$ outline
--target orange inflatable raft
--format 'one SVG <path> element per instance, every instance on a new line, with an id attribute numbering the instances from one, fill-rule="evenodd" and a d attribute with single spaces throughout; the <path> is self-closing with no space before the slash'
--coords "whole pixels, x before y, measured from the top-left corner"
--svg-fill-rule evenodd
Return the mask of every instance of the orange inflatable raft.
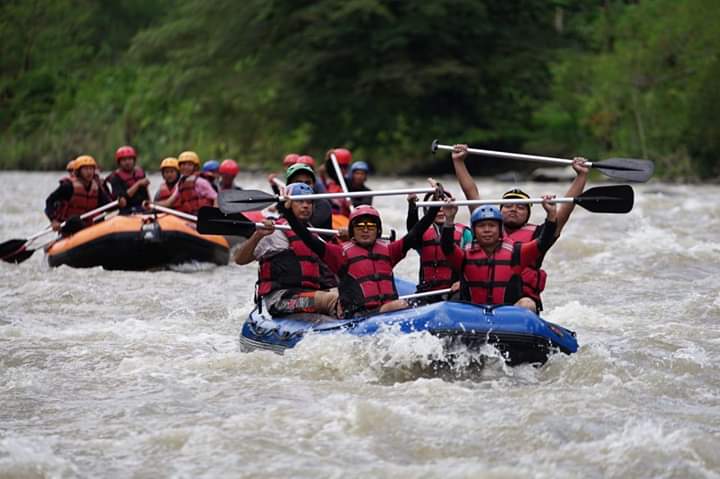
<path id="1" fill-rule="evenodd" d="M 110 270 L 146 270 L 163 268 L 173 265 L 191 262 L 213 263 L 223 265 L 228 263 L 229 255 L 229 246 L 225 237 L 213 235 L 202 235 L 197 232 L 195 223 L 170 215 L 135 214 L 126 216 L 116 216 L 84 229 L 71 236 L 57 241 L 48 248 L 47 253 L 48 262 L 50 266 L 66 265 L 79 268 L 100 266 Z"/>

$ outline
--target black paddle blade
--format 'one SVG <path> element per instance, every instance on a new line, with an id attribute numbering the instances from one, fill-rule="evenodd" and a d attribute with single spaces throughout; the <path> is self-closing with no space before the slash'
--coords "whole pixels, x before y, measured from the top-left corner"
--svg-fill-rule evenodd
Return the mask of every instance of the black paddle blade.
<path id="1" fill-rule="evenodd" d="M 277 202 L 279 197 L 259 190 L 225 190 L 220 193 L 218 199 L 219 208 L 222 212 L 227 214 L 240 213 L 247 211 L 251 211 L 260 210 Z"/>
<path id="2" fill-rule="evenodd" d="M 204 234 L 243 236 L 248 237 L 255 231 L 255 224 L 243 215 L 239 213 L 238 214 L 226 215 L 218 208 L 205 206 L 201 208 L 198 213 L 197 229 L 199 233 Z"/>
<path id="3" fill-rule="evenodd" d="M 591 188 L 579 196 L 575 197 L 575 203 L 592 212 L 601 213 L 627 213 L 632 210 L 634 202 L 634 190 L 628 185 L 616 185 L 614 186 L 604 186 Z"/>
<path id="4" fill-rule="evenodd" d="M 22 239 L 12 239 L 0 244 L 0 258 L 4 261 L 11 263 L 21 263 L 30 257 L 34 252 L 34 250 L 27 250 L 25 247 L 28 240 Z"/>
<path id="5" fill-rule="evenodd" d="M 611 178 L 625 181 L 642 183 L 648 181 L 654 173 L 654 163 L 648 160 L 619 158 L 611 158 L 609 159 L 591 163 L 592 167 L 598 169 L 605 175 Z"/>

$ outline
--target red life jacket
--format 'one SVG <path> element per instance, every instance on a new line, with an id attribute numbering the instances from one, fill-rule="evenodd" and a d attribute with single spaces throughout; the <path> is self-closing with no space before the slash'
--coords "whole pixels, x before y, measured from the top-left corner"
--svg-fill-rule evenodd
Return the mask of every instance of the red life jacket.
<path id="1" fill-rule="evenodd" d="M 523 269 L 521 275 L 523 286 L 523 295 L 527 296 L 533 299 L 538 303 L 540 302 L 540 294 L 545 288 L 547 277 L 547 273 L 541 267 L 542 258 L 537 264 Z M 527 224 L 510 234 L 506 233 L 504 239 L 513 242 L 527 243 L 535 239 L 536 231 L 539 225 Z"/>
<path id="2" fill-rule="evenodd" d="M 503 241 L 489 257 L 484 250 L 475 244 L 465 250 L 465 255 L 461 269 L 461 294 L 464 300 L 468 300 L 475 304 L 512 304 L 520 298 L 521 285 L 519 276 L 522 269 L 519 265 L 521 244 Z"/>
<path id="3" fill-rule="evenodd" d="M 59 221 L 65 221 L 71 217 L 81 215 L 98 207 L 99 199 L 99 185 L 97 180 L 91 180 L 89 189 L 77 178 L 72 178 L 71 181 L 73 188 L 73 193 L 71 197 L 64 206 L 60 209 L 56 219 Z M 85 220 L 85 224 L 91 224 L 93 219 L 89 218 Z"/>
<path id="4" fill-rule="evenodd" d="M 296 289 L 317 290 L 321 289 L 321 283 L 320 258 L 291 230 L 282 230 L 289 242 L 289 249 L 265 259 L 260 259 L 258 294 L 261 297 L 277 290 L 286 289 Z M 288 224 L 284 219 L 280 219 L 275 224 Z"/>
<path id="5" fill-rule="evenodd" d="M 420 267 L 420 283 L 418 287 L 418 291 L 429 291 L 449 288 L 454 282 L 458 280 L 458 276 L 452 269 L 441 247 L 441 235 L 436 226 L 432 225 L 425 232 L 422 237 L 422 245 L 419 252 L 421 264 Z M 456 245 L 460 246 L 463 234 L 466 227 L 460 224 L 455 224 L 455 229 L 453 233 L 453 238 Z"/>
<path id="6" fill-rule="evenodd" d="M 156 196 L 156 201 L 161 201 L 165 200 L 171 196 L 172 192 L 172 187 L 168 186 L 167 182 L 163 182 L 160 186 L 160 187 Z"/>
<path id="7" fill-rule="evenodd" d="M 209 198 L 200 197 L 195 190 L 195 182 L 197 178 L 197 174 L 193 174 L 180 181 L 178 186 L 179 192 L 179 204 L 175 204 L 174 207 L 179 211 L 195 215 L 202 206 L 213 206 L 213 200 Z"/>
<path id="8" fill-rule="evenodd" d="M 132 172 L 127 172 L 119 168 L 114 171 L 112 175 L 118 176 L 122 180 L 125 185 L 126 189 L 131 188 L 135 183 L 141 179 L 145 178 L 145 174 L 141 167 L 137 166 L 133 168 Z"/>
<path id="9" fill-rule="evenodd" d="M 350 304 L 341 292 L 340 299 L 346 316 L 351 315 L 360 309 L 359 304 L 363 305 L 361 310 L 374 310 L 386 303 L 399 298 L 394 284 L 393 267 L 390 256 L 388 242 L 383 240 L 377 240 L 370 250 L 358 245 L 354 242 L 348 242 L 343 245 L 343 254 L 346 259 L 344 270 L 338 275 L 341 279 L 341 287 L 349 279 L 358 285 L 363 297 L 363 301 L 358 303 L 357 298 Z"/>

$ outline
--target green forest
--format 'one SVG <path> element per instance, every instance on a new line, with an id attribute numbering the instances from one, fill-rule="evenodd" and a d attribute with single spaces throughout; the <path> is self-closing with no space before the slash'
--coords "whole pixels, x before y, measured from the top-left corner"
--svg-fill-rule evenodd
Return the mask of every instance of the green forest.
<path id="1" fill-rule="evenodd" d="M 593 160 L 616 156 L 655 160 L 658 176 L 678 180 L 714 180 L 720 176 L 720 89 L 715 85 L 720 74 L 720 3 L 715 0 L 439 0 L 417 1 L 387 0 L 151 0 L 4 0 L 0 6 L 0 167 L 7 169 L 60 169 L 77 154 L 92 154 L 106 169 L 114 165 L 113 150 L 126 142 L 138 148 L 141 165 L 155 170 L 161 159 L 191 148 L 204 159 L 233 157 L 245 166 L 276 168 L 286 152 L 299 152 L 321 157 L 329 147 L 349 147 L 357 158 L 371 161 L 380 173 L 411 171 L 430 161 L 429 145 L 435 137 L 446 143 L 465 142 L 480 148 L 566 157 L 580 154 Z"/>

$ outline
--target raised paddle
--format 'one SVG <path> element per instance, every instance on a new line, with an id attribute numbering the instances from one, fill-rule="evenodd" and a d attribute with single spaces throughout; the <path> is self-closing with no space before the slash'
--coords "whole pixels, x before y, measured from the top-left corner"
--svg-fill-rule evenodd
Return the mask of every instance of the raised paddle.
<path id="1" fill-rule="evenodd" d="M 338 180 L 338 182 L 343 192 L 347 193 L 349 191 L 340 167 L 336 157 L 334 153 L 330 153 L 330 159 Z M 348 202 L 350 212 L 353 212 L 355 208 L 352 203 L 349 197 L 346 196 L 345 198 Z"/>
<path id="2" fill-rule="evenodd" d="M 257 227 L 264 227 L 262 223 L 253 222 L 241 213 L 225 214 L 218 208 L 210 207 L 201 207 L 198 213 L 197 222 L 197 229 L 199 233 L 204 234 L 230 235 L 243 236 L 249 236 L 254 232 Z M 331 234 L 335 235 L 340 234 L 338 230 L 331 229 L 315 228 L 310 227 L 309 231 L 322 234 Z M 292 228 L 288 225 L 279 225 L 275 224 L 275 229 L 288 230 Z"/>
<path id="3" fill-rule="evenodd" d="M 587 166 L 597 169 L 610 178 L 624 181 L 635 182 L 645 182 L 649 180 L 654 171 L 654 163 L 648 160 L 621 158 L 610 158 L 610 159 L 594 162 L 586 162 Z M 482 149 L 468 148 L 468 154 L 538 162 L 560 165 L 570 165 L 573 161 L 569 159 L 564 159 L 542 156 L 502 152 Z M 439 144 L 437 139 L 432 141 L 431 150 L 433 154 L 438 150 L 443 150 L 452 151 L 454 146 Z"/>
<path id="4" fill-rule="evenodd" d="M 417 188 L 413 189 L 380 190 L 374 191 L 362 191 L 342 193 L 325 193 L 309 195 L 291 196 L 284 196 L 276 195 L 257 190 L 227 190 L 220 193 L 218 199 L 220 209 L 225 213 L 238 213 L 249 211 L 259 210 L 276 203 L 279 201 L 292 200 L 310 200 L 342 198 L 349 198 L 359 196 L 383 196 L 404 195 L 414 193 L 426 193 L 436 191 L 432 188 Z"/>
<path id="5" fill-rule="evenodd" d="M 599 213 L 627 213 L 631 211 L 634 203 L 634 191 L 629 185 L 615 185 L 613 186 L 603 186 L 591 188 L 576 197 L 564 197 L 551 199 L 550 203 L 574 203 L 592 212 Z M 428 207 L 450 205 L 458 206 L 469 205 L 492 205 L 515 204 L 536 204 L 544 202 L 543 198 L 532 198 L 530 199 L 499 199 L 477 200 L 460 200 L 448 202 L 438 201 L 425 201 L 417 202 L 417 206 L 424 206 Z"/>
<path id="6" fill-rule="evenodd" d="M 20 263 L 31 257 L 35 250 L 43 246 L 44 244 L 32 249 L 28 247 L 34 240 L 49 233 L 53 232 L 52 227 L 48 227 L 43 230 L 25 239 L 12 239 L 0 244 L 0 259 L 7 262 L 14 263 Z M 82 214 L 79 218 L 83 220 L 113 208 L 117 207 L 118 201 L 116 200 L 100 207 Z M 61 223 L 61 228 L 66 225 L 68 221 Z"/>

